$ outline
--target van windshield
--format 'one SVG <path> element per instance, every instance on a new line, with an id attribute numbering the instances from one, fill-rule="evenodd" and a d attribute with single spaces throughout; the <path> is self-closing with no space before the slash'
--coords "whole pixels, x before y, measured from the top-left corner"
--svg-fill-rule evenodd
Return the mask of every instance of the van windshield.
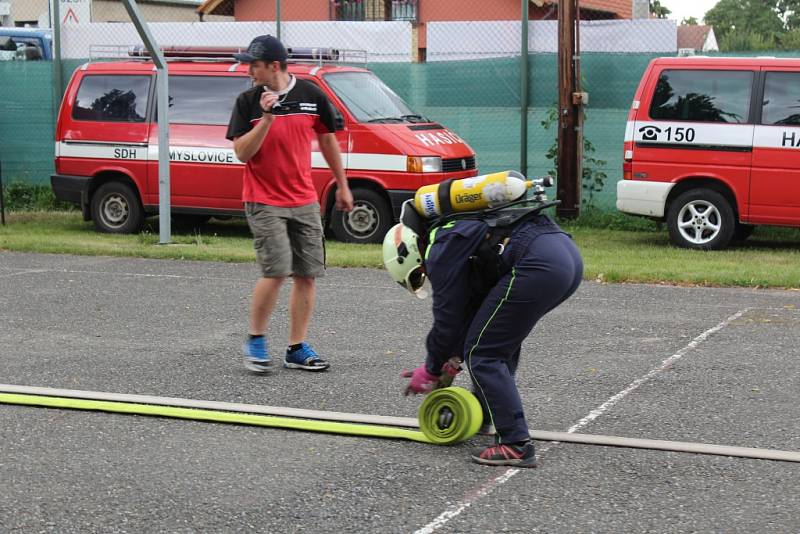
<path id="1" fill-rule="evenodd" d="M 427 118 L 414 112 L 403 100 L 374 74 L 370 72 L 341 72 L 324 75 L 325 80 L 332 90 L 359 122 L 382 123 L 412 123 L 431 122 Z"/>

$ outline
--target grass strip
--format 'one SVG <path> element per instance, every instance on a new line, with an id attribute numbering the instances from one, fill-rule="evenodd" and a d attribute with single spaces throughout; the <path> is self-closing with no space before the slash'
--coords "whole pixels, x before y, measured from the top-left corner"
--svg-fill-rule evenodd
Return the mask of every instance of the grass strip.
<path id="1" fill-rule="evenodd" d="M 727 287 L 782 288 L 800 289 L 800 233 L 797 229 L 759 227 L 748 240 L 721 251 L 698 251 L 677 248 L 671 245 L 665 229 L 649 221 L 629 221 L 619 217 L 594 215 L 574 221 L 563 221 L 561 226 L 573 236 L 583 255 L 585 264 L 585 278 L 605 283 L 627 282 Z M 138 235 L 101 234 L 94 231 L 92 223 L 83 221 L 78 212 L 13 212 L 8 215 L 8 224 L 0 229 L 0 250 L 23 252 L 139 257 L 146 258 L 232 262 L 255 262 L 248 226 L 243 219 L 214 220 L 195 229 L 175 227 L 172 235 L 173 245 L 158 245 L 157 221 L 149 221 L 150 226 Z M 356 245 L 327 240 L 327 266 L 382 268 L 381 245 Z"/>

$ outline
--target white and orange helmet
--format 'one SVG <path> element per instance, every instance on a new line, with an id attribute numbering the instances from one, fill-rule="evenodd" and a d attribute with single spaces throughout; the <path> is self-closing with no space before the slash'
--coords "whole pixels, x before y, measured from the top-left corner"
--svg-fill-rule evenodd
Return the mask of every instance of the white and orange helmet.
<path id="1" fill-rule="evenodd" d="M 384 238 L 382 251 L 384 264 L 392 279 L 413 294 L 419 298 L 424 298 L 428 295 L 422 288 L 426 279 L 423 262 L 424 250 L 420 250 L 419 235 L 409 226 L 403 223 L 404 218 L 401 213 L 401 221 L 390 229 Z M 408 204 L 404 204 L 403 210 L 412 209 Z"/>

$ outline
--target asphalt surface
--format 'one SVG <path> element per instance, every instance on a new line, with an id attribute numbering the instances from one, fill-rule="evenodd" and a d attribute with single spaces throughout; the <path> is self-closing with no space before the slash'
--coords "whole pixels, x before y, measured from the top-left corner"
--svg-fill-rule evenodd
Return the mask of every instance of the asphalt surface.
<path id="1" fill-rule="evenodd" d="M 681 453 L 538 442 L 541 468 L 516 472 L 469 463 L 468 451 L 489 439 L 484 436 L 454 447 L 136 416 L 0 405 L 0 532 L 413 532 L 427 527 L 446 532 L 800 532 L 800 464 Z M 410 298 L 380 270 L 331 269 L 319 283 L 318 305 L 309 340 L 333 365 L 324 375 L 279 369 L 270 377 L 245 372 L 239 354 L 246 327 L 248 299 L 258 270 L 252 265 L 0 253 L 0 383 L 166 396 L 387 415 L 414 416 L 421 399 L 402 397 L 400 371 L 421 363 L 431 303 Z M 800 451 L 800 421 L 797 398 L 800 388 L 800 292 L 637 285 L 603 285 L 586 281 L 570 300 L 542 320 L 524 344 L 518 380 L 531 429 L 565 431 L 679 351 L 683 357 L 602 412 L 578 432 Z M 286 286 L 268 333 L 274 353 L 279 353 L 287 338 Z"/>

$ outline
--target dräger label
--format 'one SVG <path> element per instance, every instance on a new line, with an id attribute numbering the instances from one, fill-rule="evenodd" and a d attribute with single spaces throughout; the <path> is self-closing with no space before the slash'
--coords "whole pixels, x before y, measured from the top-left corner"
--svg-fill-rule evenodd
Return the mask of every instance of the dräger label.
<path id="1" fill-rule="evenodd" d="M 468 204 L 480 201 L 482 197 L 482 193 L 467 193 L 465 194 L 456 194 L 455 198 L 455 202 L 459 204 Z"/>

